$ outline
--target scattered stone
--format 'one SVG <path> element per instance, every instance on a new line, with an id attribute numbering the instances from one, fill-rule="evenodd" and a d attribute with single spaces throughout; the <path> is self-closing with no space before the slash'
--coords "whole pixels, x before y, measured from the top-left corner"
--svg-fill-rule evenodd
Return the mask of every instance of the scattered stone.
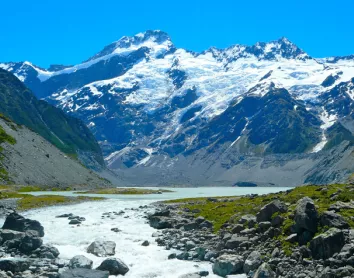
<path id="1" fill-rule="evenodd" d="M 122 231 L 118 228 L 111 228 L 111 232 L 112 231 L 117 233 Z"/>

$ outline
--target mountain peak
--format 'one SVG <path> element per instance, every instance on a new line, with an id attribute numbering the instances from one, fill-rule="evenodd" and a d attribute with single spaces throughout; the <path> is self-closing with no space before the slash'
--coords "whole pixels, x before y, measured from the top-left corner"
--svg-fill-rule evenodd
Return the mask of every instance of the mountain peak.
<path id="1" fill-rule="evenodd" d="M 173 46 L 173 45 L 169 36 L 167 33 L 159 30 L 148 30 L 143 33 L 139 33 L 133 36 L 124 36 L 117 41 L 112 43 L 107 46 L 100 52 L 89 59 L 88 61 L 97 59 L 104 56 L 115 53 L 124 53 L 139 49 L 139 48 L 144 47 L 152 48 L 155 46 L 165 46 L 166 50 Z"/>

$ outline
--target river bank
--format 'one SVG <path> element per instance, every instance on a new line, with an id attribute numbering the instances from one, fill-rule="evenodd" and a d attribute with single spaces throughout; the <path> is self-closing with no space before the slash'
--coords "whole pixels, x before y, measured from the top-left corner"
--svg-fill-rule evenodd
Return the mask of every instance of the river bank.
<path id="1" fill-rule="evenodd" d="M 98 267 L 106 257 L 100 257 L 87 253 L 88 246 L 95 240 L 112 241 L 116 243 L 116 257 L 120 258 L 130 269 L 124 277 L 137 278 L 148 278 L 152 277 L 163 278 L 175 278 L 185 274 L 206 271 L 210 273 L 208 277 L 219 277 L 212 273 L 210 262 L 203 262 L 167 260 L 171 251 L 160 245 L 155 241 L 160 232 L 148 225 L 147 216 L 155 211 L 155 206 L 151 203 L 173 199 L 197 196 L 240 195 L 253 189 L 245 188 L 206 188 L 174 189 L 172 193 L 141 195 L 98 195 L 107 199 L 102 201 L 89 202 L 72 205 L 50 207 L 31 210 L 22 213 L 25 217 L 39 221 L 44 227 L 45 233 L 42 244 L 51 244 L 59 250 L 59 261 L 67 265 L 74 255 L 83 255 L 93 261 L 93 268 Z M 79 225 L 69 225 L 70 220 L 66 218 L 56 218 L 56 216 L 71 213 L 86 219 Z M 49 194 L 61 194 L 65 196 L 73 196 L 74 192 L 33 192 L 34 195 Z M 280 188 L 269 188 L 267 192 L 275 192 Z M 143 241 L 148 241 L 150 246 L 142 246 Z M 260 192 L 266 192 L 263 187 Z M 117 212 L 112 214 L 108 212 Z"/>

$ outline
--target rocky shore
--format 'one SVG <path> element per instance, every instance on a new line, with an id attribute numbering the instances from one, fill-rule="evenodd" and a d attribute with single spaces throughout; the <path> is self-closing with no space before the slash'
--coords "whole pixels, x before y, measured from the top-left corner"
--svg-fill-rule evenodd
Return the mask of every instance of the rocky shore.
<path id="1" fill-rule="evenodd" d="M 15 212 L 10 212 L 6 218 L 4 225 L 0 230 L 0 278 L 72 278 L 76 277 L 95 278 L 107 278 L 111 275 L 124 275 L 129 271 L 129 267 L 120 259 L 112 257 L 106 258 L 96 269 L 92 269 L 93 261 L 82 255 L 74 256 L 70 261 L 59 259 L 59 252 L 57 248 L 51 245 L 43 244 L 44 228 L 38 221 L 25 218 Z M 87 248 L 87 252 L 99 257 L 115 256 L 116 243 L 112 241 L 93 241 Z M 68 214 L 56 216 L 62 218 L 68 218 L 70 225 L 77 225 L 86 220 L 82 217 Z"/>
<path id="2" fill-rule="evenodd" d="M 176 203 L 162 203 L 156 204 L 156 212 L 148 217 L 149 225 L 159 230 L 155 235 L 157 243 L 172 251 L 168 259 L 203 261 L 210 261 L 213 265 L 213 273 L 223 277 L 241 277 L 264 278 L 268 277 L 295 278 L 330 278 L 341 277 L 345 278 L 354 277 L 354 231 L 353 227 L 354 213 L 354 203 L 352 198 L 354 193 L 354 184 L 323 187 L 313 187 L 291 190 L 284 193 L 261 196 L 247 196 L 240 198 L 213 198 L 190 200 L 180 200 Z M 219 219 L 228 215 L 235 213 L 219 227 L 215 227 L 216 221 L 207 220 L 212 218 Z M 209 275 L 208 273 L 194 273 L 187 277 L 196 278 Z M 254 214 L 240 214 L 239 211 L 244 212 L 248 210 Z M 312 198 L 305 196 L 304 192 L 309 194 Z M 213 211 L 219 212 L 215 217 Z M 242 210 L 237 208 L 243 206 Z M 206 217 L 200 216 L 204 213 Z"/>

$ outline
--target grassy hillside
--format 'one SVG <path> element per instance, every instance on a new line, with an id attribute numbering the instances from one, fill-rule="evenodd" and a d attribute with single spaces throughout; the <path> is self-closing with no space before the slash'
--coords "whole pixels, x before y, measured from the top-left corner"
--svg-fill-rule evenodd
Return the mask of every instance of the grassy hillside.
<path id="1" fill-rule="evenodd" d="M 64 114 L 64 112 L 42 100 L 38 100 L 30 90 L 26 88 L 24 84 L 13 75 L 5 70 L 0 69 L 0 113 L 11 119 L 17 124 L 24 125 L 35 132 L 39 134 L 65 153 L 75 156 L 78 150 L 92 153 L 98 162 L 103 166 L 103 160 L 100 147 L 88 128 L 79 120 Z"/>

